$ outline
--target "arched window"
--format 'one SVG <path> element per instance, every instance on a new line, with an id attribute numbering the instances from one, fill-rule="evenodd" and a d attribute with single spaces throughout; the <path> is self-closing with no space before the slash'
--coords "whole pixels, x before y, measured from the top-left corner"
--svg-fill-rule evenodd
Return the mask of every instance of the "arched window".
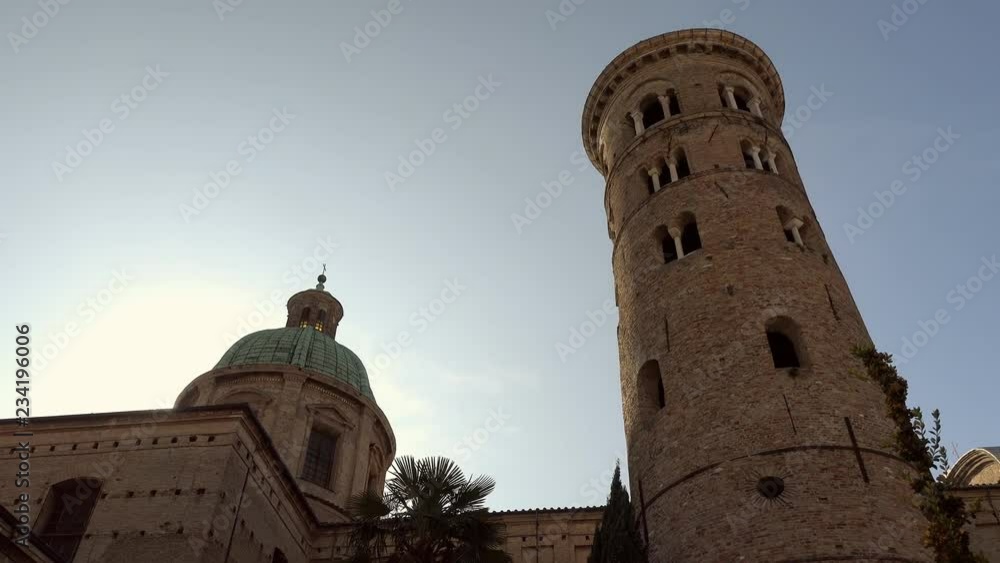
<path id="1" fill-rule="evenodd" d="M 675 116 L 681 114 L 681 109 L 678 96 L 675 89 L 669 89 L 666 95 L 669 97 L 669 101 L 670 117 Z"/>
<path id="2" fill-rule="evenodd" d="M 796 242 L 794 231 L 794 224 L 791 222 L 794 216 L 790 210 L 783 206 L 777 206 L 776 211 L 779 219 L 779 223 L 782 228 L 787 242 Z"/>
<path id="3" fill-rule="evenodd" d="M 644 98 L 640 105 L 640 111 L 642 114 L 642 121 L 644 129 L 648 129 L 657 123 L 665 119 L 665 116 L 662 105 L 658 97 L 653 94 Z"/>
<path id="4" fill-rule="evenodd" d="M 672 181 L 671 171 L 669 165 L 662 159 L 657 159 L 652 168 L 648 169 L 644 169 L 640 172 L 644 177 L 649 195 L 654 194 Z"/>
<path id="5" fill-rule="evenodd" d="M 646 183 L 647 192 L 650 196 L 657 192 L 663 181 L 663 177 L 658 168 L 648 169 L 642 168 L 639 173 Z M 660 174 L 659 177 L 654 178 L 655 174 Z"/>
<path id="6" fill-rule="evenodd" d="M 736 86 L 733 93 L 736 103 L 736 109 L 742 111 L 751 112 L 749 104 L 751 99 L 751 95 L 745 88 Z"/>
<path id="7" fill-rule="evenodd" d="M 754 147 L 748 140 L 741 140 L 740 145 L 745 168 L 753 170 L 758 168 L 754 154 Z"/>
<path id="8" fill-rule="evenodd" d="M 76 478 L 63 481 L 52 486 L 46 496 L 42 510 L 37 520 L 36 529 L 39 538 L 66 561 L 72 561 L 85 532 L 103 485 L 101 480 L 90 478 Z"/>
<path id="9" fill-rule="evenodd" d="M 656 237 L 659 243 L 662 253 L 664 263 L 670 263 L 678 259 L 679 257 L 677 253 L 676 243 L 666 227 L 662 226 L 656 230 Z"/>
<path id="10" fill-rule="evenodd" d="M 690 213 L 686 213 L 682 216 L 681 245 L 683 254 L 686 256 L 697 250 L 702 249 L 702 244 L 696 221 L 694 215 Z"/>
<path id="11" fill-rule="evenodd" d="M 309 307 L 307 307 L 302 310 L 299 323 L 299 328 L 304 328 L 309 326 L 310 322 L 311 311 Z"/>
<path id="12" fill-rule="evenodd" d="M 681 148 L 676 148 L 672 154 L 672 158 L 676 168 L 676 179 L 682 179 L 691 175 L 691 171 L 685 151 Z"/>
<path id="13" fill-rule="evenodd" d="M 302 471 L 302 479 L 316 484 L 326 488 L 331 488 L 331 480 L 333 472 L 333 464 L 337 441 L 337 437 L 333 433 L 314 427 L 311 432 L 309 439 Z"/>
<path id="14" fill-rule="evenodd" d="M 288 563 L 288 559 L 280 549 L 275 548 L 271 559 L 272 563 Z"/>
<path id="15" fill-rule="evenodd" d="M 726 84 L 721 84 L 718 90 L 723 107 L 731 109 L 753 113 L 749 105 L 754 96 L 745 87 Z"/>
<path id="16" fill-rule="evenodd" d="M 778 369 L 802 367 L 805 363 L 804 348 L 801 344 L 802 340 L 801 333 L 797 324 L 787 317 L 778 317 L 768 322 L 765 330 L 774 368 Z"/>
<path id="17" fill-rule="evenodd" d="M 324 325 L 326 320 L 327 312 L 325 309 L 320 309 L 318 317 L 315 327 L 316 330 L 322 332 L 324 328 Z"/>
<path id="18" fill-rule="evenodd" d="M 639 407 L 645 412 L 650 413 L 663 409 L 666 405 L 666 400 L 662 377 L 658 362 L 655 360 L 649 360 L 640 369 L 638 377 Z"/>

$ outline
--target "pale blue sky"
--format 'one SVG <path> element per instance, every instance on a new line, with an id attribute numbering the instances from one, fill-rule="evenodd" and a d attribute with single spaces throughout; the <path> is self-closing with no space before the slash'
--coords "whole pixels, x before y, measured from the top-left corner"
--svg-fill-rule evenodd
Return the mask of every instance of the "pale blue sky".
<path id="1" fill-rule="evenodd" d="M 563 362 L 555 347 L 614 295 L 600 176 L 579 157 L 581 108 L 594 78 L 616 54 L 643 38 L 680 28 L 710 25 L 731 10 L 726 27 L 753 39 L 772 57 L 784 81 L 789 111 L 807 102 L 812 86 L 834 93 L 789 140 L 817 213 L 878 346 L 893 353 L 941 308 L 950 319 L 903 367 L 914 404 L 943 410 L 947 442 L 959 451 L 1000 442 L 995 421 L 997 328 L 1000 280 L 986 282 L 961 311 L 948 294 L 1000 250 L 996 226 L 997 116 L 996 30 L 1000 9 L 994 2 L 928 0 L 885 40 L 877 22 L 893 15 L 893 1 L 791 2 L 740 0 L 618 2 L 587 0 L 554 29 L 544 12 L 558 9 L 558 1 L 462 2 L 401 1 L 402 10 L 348 61 L 342 49 L 388 0 L 363 3 L 245 1 L 220 19 L 209 1 L 76 2 L 65 5 L 31 37 L 0 49 L 4 118 L 0 260 L 3 268 L 5 325 L 31 321 L 37 340 L 65 343 L 37 377 L 33 398 L 37 415 L 169 406 L 185 383 L 213 366 L 242 320 L 260 328 L 282 325 L 284 299 L 314 282 L 313 254 L 330 256 L 329 288 L 346 305 L 339 340 L 359 353 L 373 373 L 381 350 L 406 330 L 409 344 L 372 379 L 376 396 L 395 428 L 400 453 L 453 455 L 466 470 L 496 476 L 495 509 L 601 503 L 615 458 L 624 454 L 614 315 Z M 853 243 L 843 229 L 898 178 L 907 190 Z M 439 127 L 446 137 L 405 182 L 390 190 L 384 176 Z M 573 182 L 520 234 L 510 218 L 562 173 Z M 233 159 L 240 172 L 188 223 L 179 209 Z M 902 167 L 950 126 L 958 138 L 916 181 Z M 57 175 L 52 166 L 103 122 L 109 133 L 72 171 Z M 4 34 L 20 33 L 39 5 L 28 1 L 0 5 Z M 445 112 L 477 91 L 481 79 L 492 82 L 475 111 L 458 118 Z M 243 141 L 267 126 L 282 129 L 252 158 Z M 442 312 L 434 302 L 449 282 L 465 287 Z M 128 109 L 115 99 L 137 87 L 143 100 Z M 417 320 L 422 307 L 434 310 L 432 323 Z M 79 326 L 72 337 L 61 336 L 68 322 Z M 273 292 L 280 296 L 278 311 L 266 303 Z"/>

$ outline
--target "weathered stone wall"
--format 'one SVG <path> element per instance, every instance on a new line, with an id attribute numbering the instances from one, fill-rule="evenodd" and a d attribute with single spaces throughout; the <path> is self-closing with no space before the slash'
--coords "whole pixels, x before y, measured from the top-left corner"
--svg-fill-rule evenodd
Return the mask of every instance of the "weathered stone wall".
<path id="1" fill-rule="evenodd" d="M 493 517 L 501 523 L 506 540 L 503 548 L 512 557 L 512 563 L 586 563 L 591 550 L 594 534 L 603 514 L 603 508 L 599 507 L 504 511 L 493 513 Z M 347 561 L 350 553 L 349 544 L 350 525 L 340 525 L 322 528 L 315 538 L 313 549 L 315 561 Z"/>
<path id="2" fill-rule="evenodd" d="M 245 403 L 249 405 L 266 430 L 288 467 L 297 478 L 301 474 L 311 429 L 318 425 L 338 436 L 331 483 L 326 487 L 300 479 L 299 486 L 308 497 L 320 519 L 325 522 L 347 522 L 347 517 L 343 510 L 351 496 L 372 487 L 381 489 L 395 453 L 395 441 L 387 419 L 375 402 L 362 396 L 350 386 L 332 378 L 313 374 L 290 366 L 275 365 L 217 369 L 199 376 L 186 388 L 177 404 L 182 407 Z"/>
<path id="3" fill-rule="evenodd" d="M 506 539 L 505 549 L 512 559 L 512 563 L 585 563 L 590 553 L 595 531 L 602 518 L 603 510 L 599 508 L 571 508 L 552 510 L 534 510 L 503 512 L 497 513 L 496 517 L 504 524 Z"/>
<path id="4" fill-rule="evenodd" d="M 33 423 L 30 495 L 33 527 L 52 485 L 68 479 L 78 479 L 77 498 L 99 495 L 85 535 L 74 558 L 75 563 L 132 563 L 136 561 L 158 561 L 210 563 L 222 561 L 231 544 L 230 562 L 262 561 L 261 554 L 280 548 L 291 562 L 305 563 L 312 524 L 305 499 L 294 489 L 294 482 L 283 474 L 279 459 L 265 445 L 266 437 L 245 425 L 249 420 L 242 411 L 224 416 L 201 413 L 172 413 L 164 411 L 39 419 Z M 12 449 L 17 444 L 10 435 L 14 425 L 8 423 L 0 426 L 0 448 Z M 19 492 L 12 479 L 0 480 L 0 494 L 13 500 Z M 0 459 L 0 471 L 14 476 L 17 460 L 9 455 Z"/>
<path id="5" fill-rule="evenodd" d="M 914 507 L 907 466 L 893 454 L 893 426 L 886 416 L 882 392 L 862 375 L 860 363 L 851 356 L 852 346 L 871 342 L 849 288 L 828 248 L 780 127 L 784 96 L 772 65 L 755 45 L 729 32 L 701 30 L 668 34 L 629 48 L 598 80 L 584 113 L 584 135 L 588 153 L 607 177 L 606 204 L 620 317 L 620 364 L 631 490 L 644 492 L 652 561 L 779 561 L 868 560 L 886 556 L 908 561 L 928 561 L 928 553 L 919 545 L 923 519 Z M 637 134 L 630 116 L 641 100 L 668 87 L 679 97 L 681 112 Z M 675 261 L 665 264 L 659 237 L 670 228 L 681 229 L 685 213 L 695 217 L 703 248 Z M 796 370 L 774 368 L 766 334 L 768 322 L 791 322 L 802 366 Z M 658 166 L 680 146 L 686 154 L 692 174 L 649 194 L 647 170 Z M 760 101 L 762 116 L 725 107 L 719 87 L 728 84 L 743 88 Z M 741 141 L 777 155 L 777 172 L 746 168 Z M 659 410 L 654 390 L 639 381 L 640 369 L 653 359 L 658 363 L 667 406 Z M 756 490 L 761 477 L 780 477 L 785 490 L 769 499 Z M 804 247 L 785 239 L 785 220 L 799 218 Z"/>

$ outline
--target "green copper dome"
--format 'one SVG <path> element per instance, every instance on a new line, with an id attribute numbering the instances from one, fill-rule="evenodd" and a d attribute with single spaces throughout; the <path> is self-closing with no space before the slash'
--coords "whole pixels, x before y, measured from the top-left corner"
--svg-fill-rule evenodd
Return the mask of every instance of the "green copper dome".
<path id="1" fill-rule="evenodd" d="M 365 367 L 357 355 L 330 336 L 313 328 L 286 327 L 255 332 L 242 338 L 232 345 L 216 365 L 215 369 L 267 364 L 282 364 L 295 366 L 337 379 L 354 387 L 365 397 L 374 400 Z"/>

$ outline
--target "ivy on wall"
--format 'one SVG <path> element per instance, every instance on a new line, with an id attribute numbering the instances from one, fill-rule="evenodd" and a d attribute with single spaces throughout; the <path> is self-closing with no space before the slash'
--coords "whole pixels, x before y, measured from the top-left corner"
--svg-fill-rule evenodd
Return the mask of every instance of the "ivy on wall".
<path id="1" fill-rule="evenodd" d="M 879 352 L 872 346 L 855 348 L 854 353 L 864 364 L 868 377 L 883 390 L 889 416 L 896 425 L 895 443 L 900 457 L 916 469 L 910 486 L 920 497 L 919 507 L 929 524 L 923 536 L 923 544 L 934 552 L 936 563 L 989 563 L 986 558 L 971 551 L 968 533 L 963 528 L 971 519 L 962 500 L 950 494 L 941 478 L 934 478 L 934 470 L 943 476 L 948 466 L 946 449 L 941 443 L 941 424 L 939 410 L 932 411 L 932 426 L 928 431 L 921 409 L 907 407 L 908 384 L 897 372 L 890 354 Z"/>

